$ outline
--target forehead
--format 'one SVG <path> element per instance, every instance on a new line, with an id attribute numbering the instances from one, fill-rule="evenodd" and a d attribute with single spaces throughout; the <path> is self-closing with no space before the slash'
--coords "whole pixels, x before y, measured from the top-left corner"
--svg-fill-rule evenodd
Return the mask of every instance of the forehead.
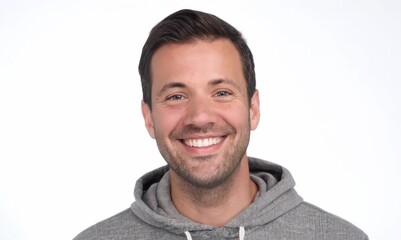
<path id="1" fill-rule="evenodd" d="M 155 52 L 151 60 L 151 68 L 152 82 L 155 83 L 160 80 L 174 79 L 176 82 L 181 77 L 185 79 L 190 76 L 194 77 L 211 78 L 217 77 L 222 78 L 228 77 L 241 79 L 245 82 L 243 75 L 241 58 L 239 52 L 231 41 L 227 39 L 217 39 L 213 40 L 200 40 L 188 43 L 168 44 L 161 47 Z"/>

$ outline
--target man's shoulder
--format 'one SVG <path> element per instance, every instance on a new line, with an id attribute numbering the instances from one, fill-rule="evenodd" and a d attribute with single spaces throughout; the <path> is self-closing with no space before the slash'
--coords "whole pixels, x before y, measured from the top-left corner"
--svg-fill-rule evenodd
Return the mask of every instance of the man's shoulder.
<path id="1" fill-rule="evenodd" d="M 286 218 L 291 219 L 293 226 L 296 226 L 303 230 L 303 232 L 309 232 L 315 235 L 328 236 L 337 236 L 332 239 L 363 239 L 367 240 L 368 236 L 360 229 L 348 221 L 340 217 L 326 211 L 314 205 L 307 202 L 303 202 L 287 214 Z"/>
<path id="2" fill-rule="evenodd" d="M 98 239 L 96 240 L 106 239 L 111 240 L 128 239 L 128 236 L 132 236 L 135 230 L 135 224 L 138 222 L 134 220 L 136 218 L 131 209 L 127 209 L 111 217 L 99 222 L 92 226 L 86 229 L 77 235 L 73 240 L 93 240 Z"/>

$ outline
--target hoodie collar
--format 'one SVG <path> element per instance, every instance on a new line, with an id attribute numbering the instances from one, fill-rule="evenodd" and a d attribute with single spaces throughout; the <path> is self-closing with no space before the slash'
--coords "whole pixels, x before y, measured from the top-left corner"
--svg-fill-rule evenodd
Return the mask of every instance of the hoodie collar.
<path id="1" fill-rule="evenodd" d="M 258 197 L 245 209 L 222 228 L 217 228 L 207 225 L 194 222 L 179 213 L 172 202 L 170 196 L 170 185 L 169 170 L 168 166 L 164 166 L 146 174 L 137 181 L 135 188 L 134 194 L 136 201 L 130 206 L 135 215 L 145 222 L 153 226 L 167 230 L 177 234 L 184 234 L 185 231 L 190 232 L 192 236 L 210 234 L 210 237 L 238 237 L 239 233 L 238 229 L 243 226 L 247 232 L 252 232 L 254 228 L 266 224 L 289 211 L 300 204 L 304 200 L 294 191 L 295 182 L 288 170 L 280 166 L 273 163 L 255 158 L 248 157 L 250 171 L 252 180 L 258 185 L 259 189 Z"/>

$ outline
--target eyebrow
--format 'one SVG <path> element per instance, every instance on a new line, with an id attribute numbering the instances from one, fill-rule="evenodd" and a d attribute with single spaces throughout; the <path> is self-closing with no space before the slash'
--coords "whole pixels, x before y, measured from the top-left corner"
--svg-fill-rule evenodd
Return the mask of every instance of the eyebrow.
<path id="1" fill-rule="evenodd" d="M 162 87 L 162 88 L 159 92 L 157 96 L 159 96 L 163 94 L 163 93 L 169 89 L 174 88 L 185 88 L 186 86 L 186 85 L 180 82 L 171 82 L 167 84 Z"/>
<path id="2" fill-rule="evenodd" d="M 234 87 L 239 91 L 241 91 L 241 88 L 233 81 L 229 79 L 223 79 L 219 78 L 221 79 L 216 79 L 209 82 L 208 85 L 211 86 L 215 86 L 221 84 L 228 84 Z"/>

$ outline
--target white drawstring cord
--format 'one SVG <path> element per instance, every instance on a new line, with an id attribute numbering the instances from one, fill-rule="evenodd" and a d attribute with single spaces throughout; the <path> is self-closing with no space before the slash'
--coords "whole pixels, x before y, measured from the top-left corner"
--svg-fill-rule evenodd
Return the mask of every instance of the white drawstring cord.
<path id="1" fill-rule="evenodd" d="M 239 240 L 244 240 L 245 238 L 245 228 L 242 226 L 240 226 L 239 231 Z"/>
<path id="2" fill-rule="evenodd" d="M 245 228 L 242 226 L 240 226 L 239 231 L 239 240 L 244 240 L 245 238 Z M 189 231 L 185 231 L 184 233 L 185 233 L 187 240 L 192 240 L 192 238 Z"/>
<path id="3" fill-rule="evenodd" d="M 187 238 L 187 240 L 192 240 L 192 238 L 189 231 L 185 231 L 185 234 Z"/>

